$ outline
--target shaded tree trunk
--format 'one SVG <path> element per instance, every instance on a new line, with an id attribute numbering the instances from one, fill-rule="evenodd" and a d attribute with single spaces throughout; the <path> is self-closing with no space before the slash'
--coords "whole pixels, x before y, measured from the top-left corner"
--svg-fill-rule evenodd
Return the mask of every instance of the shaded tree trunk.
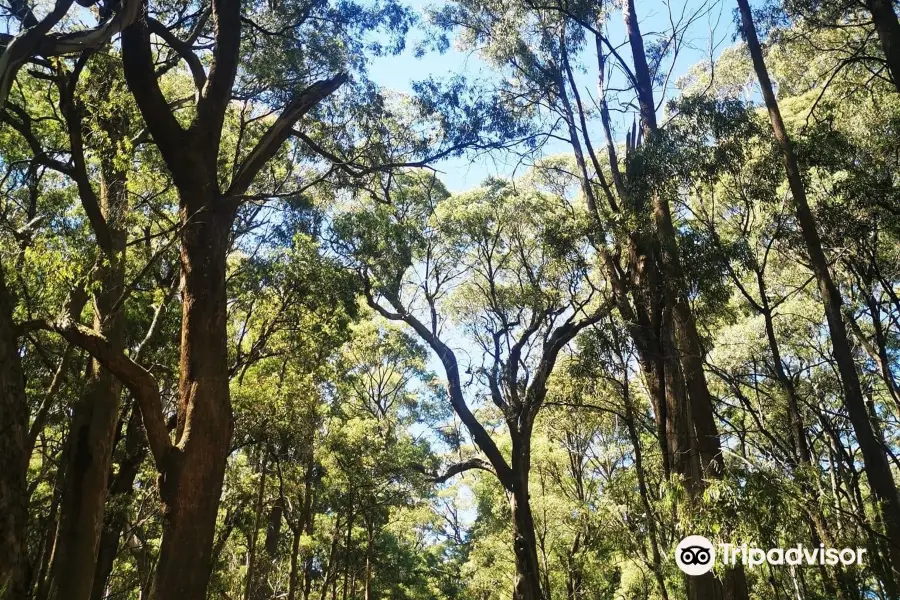
<path id="1" fill-rule="evenodd" d="M 15 600 L 26 596 L 25 560 L 26 556 L 25 538 L 27 513 L 26 471 L 29 459 L 27 448 L 28 410 L 16 328 L 13 319 L 13 297 L 7 288 L 2 265 L 0 265 L 0 428 L 0 459 L 3 463 L 0 467 L 0 595 L 3 599 Z"/>
<path id="2" fill-rule="evenodd" d="M 290 560 L 290 569 L 289 574 L 287 600 L 295 600 L 298 586 L 299 576 L 299 553 L 302 531 L 298 526 L 293 532 Z"/>
<path id="3" fill-rule="evenodd" d="M 539 565 L 537 553 L 537 539 L 528 490 L 530 465 L 530 425 L 525 432 L 513 432 L 512 469 L 512 479 L 509 497 L 512 519 L 513 546 L 515 558 L 516 574 L 512 600 L 540 600 L 544 597 L 541 590 Z"/>
<path id="4" fill-rule="evenodd" d="M 91 600 L 102 600 L 119 550 L 122 532 L 126 529 L 128 513 L 127 507 L 134 492 L 134 484 L 146 454 L 145 444 L 138 407 L 134 405 L 126 429 L 124 455 L 119 465 L 119 470 L 112 479 L 109 492 L 110 504 L 115 504 L 110 511 L 108 507 L 104 520 L 104 525 L 100 540 L 92 589 Z"/>
<path id="5" fill-rule="evenodd" d="M 58 510 L 62 488 L 62 479 L 64 474 L 60 468 L 55 478 L 54 489 L 50 509 L 45 528 L 45 540 L 37 573 L 33 595 L 34 600 L 46 600 L 49 593 L 49 572 L 56 532 L 58 528 Z"/>
<path id="6" fill-rule="evenodd" d="M 866 5 L 870 12 L 874 23 L 890 74 L 896 88 L 900 92 L 900 23 L 894 8 L 894 3 L 890 0 L 867 0 Z"/>

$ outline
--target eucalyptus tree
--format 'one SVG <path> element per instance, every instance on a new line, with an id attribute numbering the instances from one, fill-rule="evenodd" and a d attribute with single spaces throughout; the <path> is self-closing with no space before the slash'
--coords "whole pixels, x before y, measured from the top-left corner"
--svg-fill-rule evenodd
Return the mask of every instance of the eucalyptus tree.
<path id="1" fill-rule="evenodd" d="M 890 546 L 890 557 L 895 580 L 900 572 L 900 500 L 886 454 L 870 420 L 842 311 L 842 297 L 833 277 L 831 268 L 824 252 L 818 225 L 808 202 L 807 189 L 790 134 L 783 119 L 760 45 L 749 4 L 743 0 L 738 1 L 741 16 L 742 32 L 749 50 L 776 141 L 782 156 L 796 216 L 813 272 L 816 278 L 829 329 L 833 354 L 839 370 L 844 393 L 844 399 L 866 466 L 866 474 L 873 493 L 877 500 Z"/>
<path id="2" fill-rule="evenodd" d="M 513 595 L 520 600 L 546 597 L 541 582 L 529 488 L 532 436 L 535 420 L 546 398 L 547 386 L 561 350 L 582 331 L 608 313 L 605 283 L 594 266 L 594 254 L 584 240 L 585 214 L 564 197 L 503 181 L 488 181 L 482 189 L 450 198 L 436 179 L 410 173 L 392 194 L 390 206 L 371 201 L 336 219 L 337 248 L 360 278 L 369 304 L 385 318 L 406 323 L 437 356 L 443 367 L 448 400 L 484 459 L 473 456 L 449 466 L 436 478 L 439 482 L 468 469 L 490 470 L 506 491 L 510 505 L 516 572 Z M 491 408 L 474 407 L 463 380 L 464 371 L 472 376 L 472 391 L 490 399 Z M 507 435 L 499 441 L 488 429 L 495 418 L 505 425 Z M 474 353 L 467 368 L 459 363 L 459 351 Z"/>
<path id="3" fill-rule="evenodd" d="M 137 335 L 136 328 L 126 325 L 127 299 L 146 276 L 157 272 L 157 259 L 137 269 L 137 280 L 126 286 L 129 238 L 139 219 L 130 212 L 129 196 L 144 191 L 129 183 L 128 163 L 135 158 L 136 113 L 123 91 L 124 81 L 117 74 L 117 57 L 96 49 L 89 49 L 70 65 L 60 61 L 19 79 L 19 85 L 7 100 L 3 119 L 11 140 L 4 153 L 9 158 L 16 155 L 14 145 L 23 145 L 29 166 L 26 183 L 33 197 L 22 217 L 28 223 L 16 263 L 26 273 L 30 270 L 25 250 L 33 244 L 34 233 L 64 215 L 56 212 L 62 206 L 38 201 L 39 197 L 73 189 L 98 249 L 83 256 L 94 265 L 81 265 L 89 274 L 71 290 L 68 317 L 79 321 L 84 301 L 73 300 L 89 290 L 95 332 L 104 336 L 119 353 L 124 350 L 128 333 Z M 120 381 L 97 362 L 90 367 L 81 400 L 73 407 L 72 425 L 59 473 L 62 487 L 49 593 L 86 597 L 90 592 L 97 555 L 119 411 Z M 50 405 L 46 404 L 36 413 L 33 427 L 37 433 L 43 428 Z M 36 311 L 56 312 L 59 307 L 29 306 L 25 311 L 33 316 Z M 67 360 L 60 363 L 58 382 L 65 376 Z"/>
<path id="4" fill-rule="evenodd" d="M 404 11 L 391 4 L 383 6 L 296 4 L 247 7 L 236 1 L 209 5 L 140 5 L 137 20 L 121 32 L 122 69 L 148 133 L 171 176 L 178 197 L 181 258 L 182 326 L 179 396 L 175 441 L 169 436 L 156 379 L 110 340 L 73 322 L 34 323 L 30 326 L 51 328 L 85 349 L 128 387 L 139 403 L 152 457 L 159 472 L 165 519 L 164 533 L 151 596 L 203 597 L 209 576 L 213 530 L 232 429 L 231 403 L 229 399 L 226 324 L 226 258 L 232 241 L 231 226 L 243 203 L 252 198 L 294 194 L 303 185 L 297 168 L 268 172 L 256 185 L 257 176 L 279 151 L 299 120 L 349 79 L 343 68 L 362 67 L 356 56 L 367 32 L 384 24 L 392 32 L 401 34 L 407 22 Z M 261 71 L 260 57 L 279 56 L 290 68 L 273 83 L 270 72 Z M 184 62 L 191 77 L 187 99 L 174 98 L 185 90 L 165 75 Z M 151 32 L 165 42 L 169 52 L 157 62 L 151 48 Z M 229 116 L 232 98 L 245 98 L 244 110 Z M 281 31 L 270 30 L 271 23 L 290 23 Z M 347 19 L 342 11 L 355 11 L 359 19 Z M 278 117 L 267 117 L 276 106 L 283 109 Z M 328 28 L 312 24 L 322 19 L 331 24 Z M 225 134 L 233 127 L 238 131 L 234 137 Z M 211 66 L 206 72 L 201 57 Z"/>
<path id="5" fill-rule="evenodd" d="M 4 463 L 3 476 L 0 480 L 0 500 L 3 517 L 1 530 L 4 548 L 0 561 L 0 587 L 5 598 L 19 597 L 25 593 L 25 531 L 27 516 L 26 476 L 28 457 L 25 452 L 28 423 L 28 412 L 24 379 L 13 317 L 13 300 L 5 281 L 3 270 L 0 266 L 0 365 L 0 417 L 5 426 L 2 437 Z"/>
<path id="6" fill-rule="evenodd" d="M 617 308 L 630 327 L 645 379 L 653 397 L 659 443 L 666 458 L 665 471 L 683 476 L 695 500 L 700 498 L 707 481 L 721 477 L 725 467 L 712 399 L 703 365 L 704 348 L 689 300 L 690 279 L 684 267 L 677 227 L 679 216 L 670 208 L 678 193 L 661 175 L 668 161 L 666 135 L 657 118 L 660 88 L 663 95 L 685 38 L 703 11 L 685 11 L 651 44 L 646 42 L 633 1 L 621 6 L 625 37 L 611 40 L 609 23 L 614 7 L 600 4 L 557 2 L 546 3 L 461 1 L 453 3 L 435 16 L 439 25 L 459 32 L 463 42 L 479 48 L 499 68 L 510 75 L 504 89 L 509 98 L 526 97 L 547 121 L 545 133 L 570 145 L 576 163 L 571 176 L 579 183 L 593 222 L 591 235 L 615 294 Z M 636 105 L 637 120 L 626 132 L 624 144 L 615 138 L 612 87 L 627 90 L 619 98 L 625 111 Z M 597 95 L 592 107 L 579 79 L 579 70 L 585 60 L 597 77 Z M 745 599 L 747 591 L 741 567 L 726 572 L 728 595 Z M 715 597 L 723 592 L 711 575 L 690 580 L 698 597 Z M 592 137 L 597 129 L 603 132 L 603 143 Z M 630 60 L 622 56 L 622 46 L 630 48 Z M 617 73 L 621 81 L 610 82 L 611 72 Z"/>

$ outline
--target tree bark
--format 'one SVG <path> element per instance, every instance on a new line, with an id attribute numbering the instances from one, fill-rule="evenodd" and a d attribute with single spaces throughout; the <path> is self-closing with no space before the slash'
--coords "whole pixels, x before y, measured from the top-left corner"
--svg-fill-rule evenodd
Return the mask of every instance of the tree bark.
<path id="1" fill-rule="evenodd" d="M 653 190 L 651 194 L 652 214 L 659 243 L 659 258 L 663 283 L 663 293 L 667 309 L 671 312 L 681 370 L 687 389 L 692 427 L 691 445 L 697 447 L 703 478 L 722 476 L 724 469 L 720 440 L 713 410 L 713 405 L 703 367 L 703 349 L 694 317 L 684 290 L 684 279 L 673 221 L 668 202 L 662 190 Z M 634 82 L 645 139 L 650 143 L 657 131 L 656 109 L 649 67 L 633 0 L 628 0 L 624 11 L 625 25 L 633 56 L 634 68 Z M 748 600 L 749 594 L 742 565 L 726 570 L 724 580 L 724 597 L 730 600 Z M 640 210 L 642 203 L 639 198 L 634 204 L 636 210 Z M 706 578 L 690 578 L 690 582 L 701 582 Z"/>
<path id="2" fill-rule="evenodd" d="M 541 590 L 539 565 L 537 554 L 537 542 L 534 522 L 530 504 L 530 495 L 528 490 L 530 466 L 530 426 L 526 426 L 524 432 L 511 432 L 513 445 L 512 454 L 512 465 L 513 479 L 509 496 L 512 518 L 513 547 L 515 558 L 516 574 L 512 600 L 540 600 L 544 597 Z"/>
<path id="3" fill-rule="evenodd" d="M 292 540 L 290 560 L 290 568 L 288 582 L 287 600 L 295 600 L 299 577 L 299 556 L 300 542 L 302 533 L 302 529 L 298 527 L 292 531 L 293 535 Z"/>
<path id="4" fill-rule="evenodd" d="M 869 0 L 865 3 L 871 14 L 891 77 L 897 90 L 900 91 L 900 23 L 891 0 Z"/>
<path id="5" fill-rule="evenodd" d="M 197 195 L 189 198 L 182 197 L 182 325 L 177 433 L 177 442 L 168 457 L 159 481 L 164 517 L 163 534 L 156 574 L 150 593 L 151 600 L 204 600 L 212 566 L 211 558 L 216 518 L 233 426 L 227 365 L 225 264 L 234 209 L 217 197 L 197 191 Z"/>
<path id="6" fill-rule="evenodd" d="M 513 491 L 510 495 L 510 504 L 512 513 L 513 537 L 516 571 L 516 575 L 513 593 L 513 600 L 538 600 L 542 599 L 537 554 L 537 543 L 533 518 L 527 491 Z"/>
<path id="7" fill-rule="evenodd" d="M 95 573 L 92 587 L 91 600 L 103 600 L 113 567 L 120 545 L 121 535 L 127 524 L 127 505 L 134 493 L 134 484 L 146 454 L 145 441 L 142 430 L 139 410 L 135 402 L 126 428 L 124 456 L 120 462 L 118 471 L 112 479 L 108 496 L 118 505 L 107 509 L 97 555 Z"/>
<path id="8" fill-rule="evenodd" d="M 0 456 L 2 460 L 0 471 L 0 598 L 14 600 L 27 596 L 25 579 L 27 499 L 26 475 L 29 458 L 27 450 L 28 409 L 16 328 L 13 319 L 13 297 L 7 289 L 2 265 L 0 265 L 0 428 Z"/>

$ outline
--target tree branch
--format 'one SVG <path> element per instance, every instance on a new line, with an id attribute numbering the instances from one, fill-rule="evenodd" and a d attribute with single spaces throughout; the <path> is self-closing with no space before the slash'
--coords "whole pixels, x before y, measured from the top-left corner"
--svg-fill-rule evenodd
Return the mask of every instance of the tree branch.
<path id="1" fill-rule="evenodd" d="M 100 46 L 127 27 L 136 19 L 142 4 L 142 0 L 124 0 L 122 7 L 112 19 L 96 27 L 82 31 L 63 34 L 47 34 L 65 15 L 72 3 L 71 0 L 64 0 L 57 3 L 53 11 L 40 22 L 35 23 L 33 14 L 28 11 L 29 18 L 23 13 L 26 30 L 8 41 L 5 50 L 0 58 L 0 111 L 4 107 L 10 88 L 19 68 L 31 57 L 37 55 L 48 57 L 82 52 L 88 49 Z"/>
<path id="2" fill-rule="evenodd" d="M 544 344 L 543 351 L 539 364 L 527 393 L 527 408 L 530 418 L 534 419 L 546 395 L 547 382 L 556 363 L 559 352 L 580 332 L 589 326 L 597 323 L 609 313 L 613 305 L 613 301 L 607 301 L 602 304 L 592 313 L 584 318 L 577 321 L 571 321 L 555 330 Z"/>
<path id="3" fill-rule="evenodd" d="M 37 51 L 46 34 L 64 17 L 72 3 L 72 0 L 57 0 L 52 11 L 40 21 L 36 23 L 33 13 L 25 7 L 18 12 L 22 13 L 24 30 L 10 41 L 0 56 L 0 112 L 5 105 L 11 87 L 21 65 Z"/>
<path id="4" fill-rule="evenodd" d="M 185 132 L 175 117 L 160 88 L 155 72 L 150 43 L 150 33 L 147 25 L 146 4 L 143 4 L 141 17 L 123 31 L 121 38 L 123 63 L 126 82 L 136 101 L 148 128 L 174 178 L 176 186 L 187 185 L 197 174 L 186 151 Z"/>
<path id="5" fill-rule="evenodd" d="M 70 343 L 83 349 L 110 371 L 131 391 L 140 408 L 151 451 L 157 468 L 160 472 L 164 471 L 169 453 L 173 448 L 166 426 L 162 408 L 161 397 L 156 379 L 145 369 L 124 354 L 113 349 L 105 337 L 92 330 L 67 319 L 62 322 L 50 322 L 43 320 L 29 321 L 20 325 L 20 331 L 43 330 L 56 332 Z"/>
<path id="6" fill-rule="evenodd" d="M 479 458 L 473 458 L 449 466 L 444 472 L 439 474 L 428 470 L 423 465 L 411 465 L 414 470 L 423 474 L 431 481 L 435 483 L 444 483 L 453 477 L 461 473 L 471 470 L 481 470 L 496 474 L 489 463 Z"/>
<path id="7" fill-rule="evenodd" d="M 307 113 L 346 82 L 348 78 L 347 73 L 341 73 L 332 78 L 315 82 L 300 93 L 291 101 L 241 164 L 225 196 L 232 197 L 243 194 L 249 187 L 259 171 L 278 150 L 286 139 L 291 135 L 294 124 Z"/>
<path id="8" fill-rule="evenodd" d="M 208 77 L 197 107 L 197 127 L 206 151 L 213 154 L 207 158 L 215 166 L 226 109 L 230 101 L 239 63 L 241 33 L 240 0 L 212 0 L 212 12 L 215 46 Z"/>
<path id="9" fill-rule="evenodd" d="M 488 432 L 471 411 L 466 402 L 462 392 L 457 359 L 452 350 L 447 346 L 420 321 L 404 309 L 397 298 L 387 298 L 396 312 L 391 312 L 380 305 L 371 294 L 371 289 L 367 287 L 365 293 L 369 305 L 387 319 L 403 321 L 413 328 L 438 356 L 442 363 L 447 378 L 448 390 L 451 405 L 465 425 L 477 447 L 483 452 L 490 462 L 499 480 L 507 489 L 511 489 L 514 482 L 512 471 L 510 467 Z"/>
<path id="10" fill-rule="evenodd" d="M 176 36 L 161 22 L 153 18 L 148 16 L 147 21 L 150 32 L 156 35 L 166 42 L 189 66 L 198 93 L 202 91 L 206 83 L 207 79 L 206 73 L 199 58 L 193 51 L 190 43 L 183 42 Z"/>

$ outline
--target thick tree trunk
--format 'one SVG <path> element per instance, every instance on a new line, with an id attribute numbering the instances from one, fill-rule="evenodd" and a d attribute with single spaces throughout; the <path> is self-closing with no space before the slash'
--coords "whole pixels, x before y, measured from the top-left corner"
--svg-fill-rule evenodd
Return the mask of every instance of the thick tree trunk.
<path id="1" fill-rule="evenodd" d="M 538 600 L 542 599 L 537 554 L 537 544 L 534 523 L 527 491 L 521 491 L 515 490 L 510 495 L 510 504 L 512 513 L 513 529 L 513 540 L 516 570 L 516 577 L 513 594 L 513 600 Z"/>
<path id="2" fill-rule="evenodd" d="M 654 190 L 651 197 L 653 218 L 659 242 L 659 256 L 666 308 L 671 312 L 682 375 L 688 392 L 692 428 L 691 445 L 697 447 L 704 477 L 720 477 L 725 469 L 710 395 L 703 367 L 703 351 L 693 314 L 683 290 L 684 281 L 673 221 L 668 202 L 661 190 Z M 634 60 L 634 84 L 638 99 L 642 128 L 646 139 L 650 141 L 657 131 L 656 111 L 650 70 L 633 0 L 628 0 L 624 10 L 625 25 Z M 724 596 L 730 600 L 747 600 L 749 595 L 743 569 L 739 566 L 726 571 L 724 579 Z M 640 210 L 643 204 L 638 198 L 634 205 L 636 210 Z M 690 578 L 696 582 L 705 578 Z"/>
<path id="3" fill-rule="evenodd" d="M 55 600 L 87 600 L 91 595 L 103 520 L 122 385 L 116 376 L 92 359 L 84 392 L 74 408 L 68 445 L 58 529 L 51 570 L 50 599 Z M 99 290 L 94 297 L 94 329 L 104 336 L 116 353 L 124 350 L 124 314 L 117 302 L 124 290 L 126 233 L 124 221 L 127 210 L 126 175 L 116 168 L 112 160 L 101 160 L 101 182 L 100 207 L 109 231 L 111 249 L 99 255 L 94 274 Z"/>
<path id="4" fill-rule="evenodd" d="M 842 298 L 832 278 L 815 221 L 807 201 L 805 186 L 793 148 L 780 112 L 758 39 L 748 0 L 738 0 L 743 32 L 768 111 L 774 134 L 783 155 L 789 185 L 793 197 L 795 211 L 805 243 L 811 266 L 817 281 L 829 328 L 833 354 L 837 362 L 849 417 L 862 453 L 869 485 L 880 507 L 890 548 L 890 558 L 895 582 L 900 575 L 900 501 L 886 456 L 875 435 L 867 411 L 841 310 Z"/>
<path id="5" fill-rule="evenodd" d="M 0 265 L 0 428 L 0 456 L 2 460 L 0 471 L 0 598 L 12 600 L 26 597 L 25 563 L 26 555 L 25 541 L 27 502 L 26 473 L 29 459 L 27 452 L 28 409 L 16 330 L 13 320 L 13 299 L 6 286 L 2 265 Z"/>
<path id="6" fill-rule="evenodd" d="M 205 600 L 210 571 L 215 524 L 233 426 L 227 365 L 226 294 L 225 266 L 234 209 L 220 199 L 199 192 L 182 206 L 182 324 L 177 441 L 169 456 L 159 481 L 164 513 L 163 536 L 154 580 L 150 594 L 151 600 Z"/>
<path id="7" fill-rule="evenodd" d="M 128 508 L 135 489 L 134 484 L 140 471 L 141 466 L 147 455 L 147 440 L 144 431 L 141 412 L 137 401 L 133 401 L 131 410 L 124 437 L 124 448 L 117 472 L 110 474 L 111 481 L 109 493 L 111 499 L 119 501 L 108 502 L 99 547 L 91 600 L 103 600 L 115 560 L 119 552 L 122 535 L 128 521 Z M 157 307 L 146 334 L 132 356 L 133 360 L 139 361 L 148 344 L 154 337 L 162 322 L 162 316 L 175 290 L 175 286 L 170 286 L 169 292 Z M 113 503 L 113 510 L 108 509 Z"/>

